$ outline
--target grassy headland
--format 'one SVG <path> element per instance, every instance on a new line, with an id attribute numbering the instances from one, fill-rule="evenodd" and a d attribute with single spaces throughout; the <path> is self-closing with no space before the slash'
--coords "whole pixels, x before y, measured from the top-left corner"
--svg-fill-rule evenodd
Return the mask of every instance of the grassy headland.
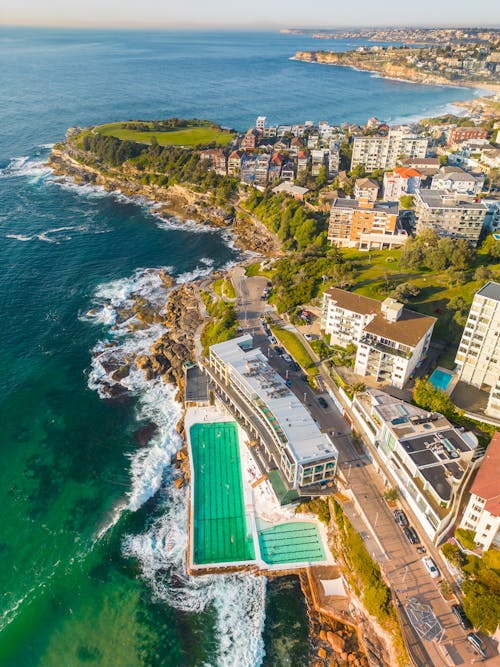
<path id="1" fill-rule="evenodd" d="M 161 122 L 135 122 L 116 122 L 106 124 L 96 127 L 94 131 L 104 136 L 112 136 L 123 141 L 132 141 L 136 143 L 150 145 L 156 141 L 160 146 L 202 146 L 214 144 L 224 147 L 233 141 L 235 134 L 215 124 L 210 124 L 204 121 L 187 121 L 185 126 L 176 126 L 170 127 Z"/>

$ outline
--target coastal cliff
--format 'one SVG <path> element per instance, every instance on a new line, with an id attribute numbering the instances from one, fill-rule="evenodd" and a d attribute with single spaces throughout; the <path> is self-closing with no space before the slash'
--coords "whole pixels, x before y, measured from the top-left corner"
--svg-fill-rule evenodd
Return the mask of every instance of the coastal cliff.
<path id="1" fill-rule="evenodd" d="M 239 197 L 220 205 L 212 202 L 212 192 L 195 190 L 187 183 L 176 183 L 166 186 L 143 182 L 145 174 L 128 162 L 115 167 L 97 161 L 84 151 L 78 149 L 73 141 L 67 140 L 54 146 L 46 162 L 56 176 L 69 179 L 79 185 L 92 185 L 99 186 L 110 192 L 119 192 L 131 198 L 144 198 L 156 204 L 155 214 L 168 217 L 178 216 L 180 222 L 187 219 L 196 221 L 200 224 L 226 229 L 234 233 L 237 247 L 268 256 L 273 256 L 280 253 L 280 243 L 276 236 L 267 230 L 264 225 L 254 218 L 247 216 L 243 219 L 234 213 L 233 203 L 238 207 Z"/>
<path id="2" fill-rule="evenodd" d="M 366 55 L 355 51 L 343 52 L 321 51 L 299 51 L 294 56 L 295 60 L 346 67 L 369 72 L 377 74 L 384 78 L 396 79 L 430 85 L 460 86 L 493 90 L 500 90 L 500 86 L 494 83 L 469 80 L 452 80 L 440 75 L 417 69 L 413 66 L 393 61 L 387 54 L 380 56 Z"/>

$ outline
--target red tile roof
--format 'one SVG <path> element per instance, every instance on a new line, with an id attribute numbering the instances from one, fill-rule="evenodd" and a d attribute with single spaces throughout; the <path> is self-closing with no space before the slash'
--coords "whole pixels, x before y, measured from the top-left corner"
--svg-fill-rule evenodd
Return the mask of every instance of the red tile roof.
<path id="1" fill-rule="evenodd" d="M 500 432 L 496 432 L 486 450 L 486 453 L 471 488 L 472 493 L 487 501 L 484 508 L 494 516 L 500 516 Z"/>
<path id="2" fill-rule="evenodd" d="M 421 177 L 422 175 L 419 171 L 411 167 L 398 167 L 400 168 L 395 168 L 394 171 L 396 173 L 403 178 L 417 177 Z"/>

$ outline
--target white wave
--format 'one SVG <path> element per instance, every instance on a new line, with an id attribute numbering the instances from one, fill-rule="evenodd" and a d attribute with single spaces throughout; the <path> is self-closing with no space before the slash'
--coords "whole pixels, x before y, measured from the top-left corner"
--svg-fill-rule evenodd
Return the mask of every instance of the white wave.
<path id="1" fill-rule="evenodd" d="M 52 149 L 55 145 L 55 143 L 47 143 L 43 144 L 39 144 L 38 143 L 37 148 L 42 149 Z"/>
<path id="2" fill-rule="evenodd" d="M 5 234 L 5 237 L 8 238 L 16 239 L 20 241 L 30 241 L 35 237 L 29 236 L 27 236 L 19 234 Z"/>
<path id="3" fill-rule="evenodd" d="M 217 667 L 256 667 L 261 664 L 264 653 L 262 634 L 265 617 L 265 578 L 242 574 L 226 575 L 210 575 L 190 577 L 186 574 L 185 558 L 187 543 L 187 494 L 185 490 L 177 490 L 172 484 L 166 489 L 160 517 L 142 534 L 126 536 L 122 546 L 123 556 L 138 559 L 142 576 L 151 588 L 155 599 L 166 603 L 181 612 L 200 613 L 211 607 L 216 610 L 216 637 L 218 641 Z"/>
<path id="4" fill-rule="evenodd" d="M 12 158 L 7 166 L 0 170 L 0 178 L 15 177 L 32 177 L 32 181 L 36 182 L 48 176 L 51 172 L 50 168 L 45 163 L 45 161 L 38 158 L 30 158 L 26 156 Z"/>
<path id="5" fill-rule="evenodd" d="M 175 216 L 167 218 L 163 217 L 159 214 L 154 212 L 154 207 L 151 207 L 151 213 L 156 219 L 156 224 L 158 228 L 166 230 L 172 230 L 189 231 L 195 233 L 217 233 L 219 229 L 209 224 L 205 224 L 191 219 L 186 219 L 182 220 L 178 217 Z"/>

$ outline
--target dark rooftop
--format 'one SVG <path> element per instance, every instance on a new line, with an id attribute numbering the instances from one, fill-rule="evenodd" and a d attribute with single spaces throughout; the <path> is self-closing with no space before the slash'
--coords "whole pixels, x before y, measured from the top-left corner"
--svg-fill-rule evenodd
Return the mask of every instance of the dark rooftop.
<path id="1" fill-rule="evenodd" d="M 498 301 L 500 301 L 500 283 L 490 281 L 484 285 L 477 293 L 480 296 Z"/>

